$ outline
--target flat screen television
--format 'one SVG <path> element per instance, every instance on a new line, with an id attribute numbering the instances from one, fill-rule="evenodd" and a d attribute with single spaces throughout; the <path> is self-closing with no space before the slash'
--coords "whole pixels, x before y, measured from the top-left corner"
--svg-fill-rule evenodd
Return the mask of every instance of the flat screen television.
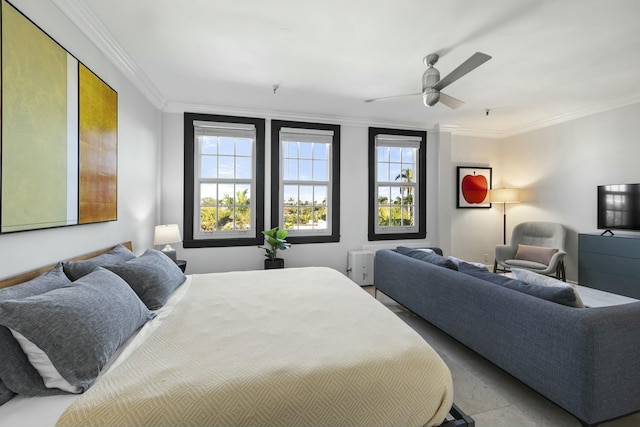
<path id="1" fill-rule="evenodd" d="M 611 230 L 631 230 L 640 231 L 640 184 L 613 184 L 598 186 L 597 203 L 597 214 L 598 229 Z"/>

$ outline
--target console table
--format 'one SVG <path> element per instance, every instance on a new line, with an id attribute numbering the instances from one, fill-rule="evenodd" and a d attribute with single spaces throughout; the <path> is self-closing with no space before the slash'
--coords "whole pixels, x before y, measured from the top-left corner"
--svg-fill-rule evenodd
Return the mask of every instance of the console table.
<path id="1" fill-rule="evenodd" d="M 617 294 L 640 299 L 640 238 L 623 236 L 605 236 L 590 234 L 579 234 L 579 284 Z"/>

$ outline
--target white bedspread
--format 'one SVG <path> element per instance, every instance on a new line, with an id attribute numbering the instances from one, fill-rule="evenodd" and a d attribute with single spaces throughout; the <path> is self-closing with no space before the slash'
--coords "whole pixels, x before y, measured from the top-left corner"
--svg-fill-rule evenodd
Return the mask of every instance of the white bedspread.
<path id="1" fill-rule="evenodd" d="M 81 395 L 73 394 L 64 394 L 51 396 L 40 396 L 36 397 L 17 395 L 8 402 L 0 406 L 0 427 L 14 427 L 18 426 L 39 427 L 54 427 L 60 416 L 69 405 Z M 162 323 L 170 314 L 175 307 L 189 290 L 192 276 L 188 275 L 184 283 L 174 292 L 165 305 L 161 309 L 154 311 L 157 315 L 153 320 L 148 322 L 122 345 L 103 369 L 100 375 L 104 375 L 124 360 L 142 344 Z"/>
<path id="2" fill-rule="evenodd" d="M 307 425 L 338 426 L 410 426 L 435 425 L 441 423 L 452 404 L 452 385 L 450 372 L 442 360 L 422 338 L 393 314 L 343 275 L 327 267 L 223 273 L 192 276 L 190 288 L 183 299 L 144 343 L 94 384 L 87 392 L 72 403 L 59 420 L 57 426 L 303 426 Z"/>

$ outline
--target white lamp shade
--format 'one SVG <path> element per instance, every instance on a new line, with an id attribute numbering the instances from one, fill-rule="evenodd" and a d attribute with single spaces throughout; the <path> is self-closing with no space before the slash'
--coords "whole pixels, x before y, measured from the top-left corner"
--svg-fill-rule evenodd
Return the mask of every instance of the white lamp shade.
<path id="1" fill-rule="evenodd" d="M 519 193 L 518 189 L 510 188 L 502 188 L 500 189 L 494 189 L 490 190 L 490 199 L 491 203 L 520 203 L 519 197 Z"/>
<path id="2" fill-rule="evenodd" d="M 178 225 L 176 224 L 169 224 L 167 225 L 161 225 L 155 226 L 154 245 L 160 245 L 167 244 L 176 243 L 181 241 L 181 237 Z"/>

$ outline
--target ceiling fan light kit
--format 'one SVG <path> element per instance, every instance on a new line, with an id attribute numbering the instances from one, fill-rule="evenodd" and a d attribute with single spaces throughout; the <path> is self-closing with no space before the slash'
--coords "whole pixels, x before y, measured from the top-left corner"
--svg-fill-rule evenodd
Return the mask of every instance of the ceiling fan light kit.
<path id="1" fill-rule="evenodd" d="M 440 91 L 489 60 L 492 56 L 479 52 L 477 52 L 469 58 L 446 76 L 440 80 L 440 72 L 434 66 L 439 59 L 439 55 L 435 53 L 429 54 L 422 59 L 427 68 L 422 77 L 422 92 L 418 94 L 413 94 L 393 96 L 365 100 L 365 102 L 370 102 L 394 98 L 418 95 L 422 95 L 424 105 L 430 107 L 435 105 L 440 102 L 452 109 L 458 108 L 465 103 Z"/>

